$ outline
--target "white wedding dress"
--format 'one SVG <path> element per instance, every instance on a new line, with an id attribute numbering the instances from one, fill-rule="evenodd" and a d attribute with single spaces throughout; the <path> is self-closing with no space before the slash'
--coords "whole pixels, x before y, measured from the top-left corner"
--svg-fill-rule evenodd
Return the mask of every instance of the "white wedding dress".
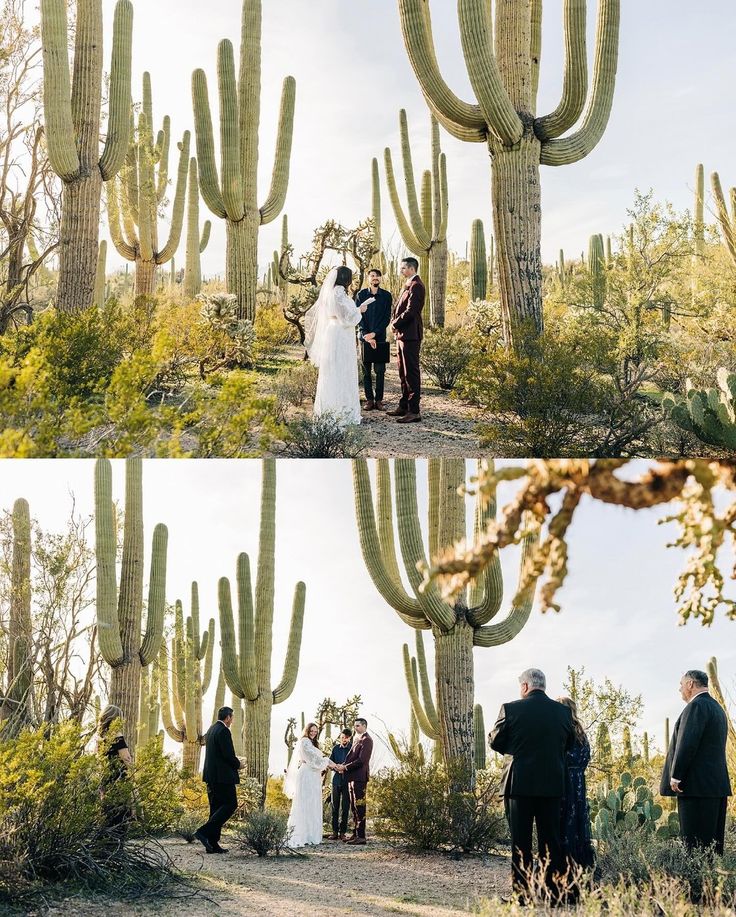
<path id="1" fill-rule="evenodd" d="M 291 833 L 288 842 L 288 847 L 295 848 L 323 843 L 323 817 L 322 772 L 327 766 L 329 759 L 306 737 L 302 737 L 294 751 L 284 783 L 284 793 L 293 800 L 288 821 L 288 829 Z"/>
<path id="2" fill-rule="evenodd" d="M 342 286 L 336 286 L 335 282 L 337 271 L 333 269 L 324 282 L 318 300 L 307 315 L 306 340 L 305 344 L 311 361 L 319 369 L 316 395 L 313 412 L 315 417 L 327 414 L 333 415 L 341 426 L 360 424 L 361 420 L 355 329 L 362 317 L 361 312 Z"/>

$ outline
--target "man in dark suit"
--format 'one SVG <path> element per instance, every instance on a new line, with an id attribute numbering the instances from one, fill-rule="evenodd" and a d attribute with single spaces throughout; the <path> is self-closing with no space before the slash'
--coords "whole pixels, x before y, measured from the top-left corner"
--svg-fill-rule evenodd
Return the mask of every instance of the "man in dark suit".
<path id="1" fill-rule="evenodd" d="M 348 780 L 345 772 L 334 771 L 332 778 L 331 800 L 333 833 L 327 837 L 331 840 L 346 840 L 348 816 L 351 805 Z M 330 754 L 330 760 L 339 765 L 344 764 L 352 747 L 352 731 L 348 728 L 344 728 L 341 732 Z"/>
<path id="2" fill-rule="evenodd" d="M 561 803 L 565 786 L 566 752 L 574 743 L 574 730 L 571 709 L 546 696 L 546 677 L 539 669 L 528 669 L 519 677 L 521 700 L 502 705 L 496 724 L 489 736 L 491 747 L 496 751 L 507 756 L 501 781 L 500 793 L 504 798 L 512 845 L 512 879 L 514 891 L 523 897 L 528 891 L 533 862 L 532 853 L 533 826 L 536 821 L 540 859 L 546 863 L 545 883 L 555 901 L 560 896 L 559 878 L 566 869 L 561 834 Z"/>
<path id="3" fill-rule="evenodd" d="M 367 732 L 367 721 L 363 718 L 357 718 L 354 723 L 354 732 L 355 736 L 352 747 L 344 763 L 341 767 L 347 778 L 354 826 L 352 836 L 344 842 L 353 845 L 366 845 L 366 795 L 370 772 L 369 766 L 374 742 Z"/>
<path id="4" fill-rule="evenodd" d="M 418 275 L 418 260 L 410 256 L 402 261 L 401 272 L 406 280 L 405 286 L 398 300 L 392 317 L 391 326 L 397 342 L 397 360 L 402 392 L 398 408 L 387 413 L 397 418 L 397 423 L 409 423 L 421 421 L 420 406 L 421 382 L 420 363 L 420 351 L 423 333 L 422 311 L 425 303 L 426 293 L 424 284 Z"/>
<path id="5" fill-rule="evenodd" d="M 664 765 L 660 791 L 662 796 L 677 797 L 681 836 L 684 843 L 688 848 L 713 846 L 716 854 L 723 855 L 726 819 L 727 799 L 731 794 L 726 755 L 728 727 L 726 714 L 718 702 L 709 694 L 707 673 L 697 670 L 689 670 L 680 680 L 680 695 L 687 705 L 676 722 Z"/>
<path id="6" fill-rule="evenodd" d="M 222 707 L 218 712 L 218 719 L 209 729 L 205 738 L 205 758 L 203 772 L 203 780 L 206 784 L 210 810 L 210 819 L 193 834 L 203 845 L 208 853 L 226 853 L 227 849 L 221 847 L 219 843 L 222 827 L 237 809 L 237 797 L 236 786 L 240 781 L 238 770 L 243 766 L 240 759 L 236 756 L 230 727 L 233 720 L 233 710 L 229 707 Z"/>
<path id="7" fill-rule="evenodd" d="M 382 355 L 381 351 L 387 351 L 387 329 L 391 320 L 392 310 L 392 298 L 390 292 L 380 287 L 382 272 L 375 267 L 368 272 L 368 287 L 359 291 L 354 299 L 358 307 L 367 302 L 367 308 L 361 319 L 359 331 L 362 348 L 362 360 L 364 391 L 366 399 L 364 410 L 383 410 L 385 373 L 388 356 L 385 361 L 379 359 Z M 375 392 L 373 386 L 373 372 L 375 372 Z"/>

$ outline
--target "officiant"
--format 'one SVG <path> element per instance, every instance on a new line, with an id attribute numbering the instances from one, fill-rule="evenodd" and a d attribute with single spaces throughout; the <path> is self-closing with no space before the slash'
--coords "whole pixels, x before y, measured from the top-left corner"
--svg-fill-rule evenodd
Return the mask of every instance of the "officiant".
<path id="1" fill-rule="evenodd" d="M 379 269 L 373 267 L 368 273 L 368 286 L 357 293 L 355 300 L 357 307 L 367 302 L 367 307 L 359 326 L 359 332 L 365 399 L 364 410 L 383 410 L 384 386 L 386 366 L 390 359 L 390 346 L 387 340 L 387 329 L 391 319 L 392 309 L 392 298 L 391 293 L 381 287 L 382 273 Z M 375 373 L 375 391 L 373 379 Z"/>

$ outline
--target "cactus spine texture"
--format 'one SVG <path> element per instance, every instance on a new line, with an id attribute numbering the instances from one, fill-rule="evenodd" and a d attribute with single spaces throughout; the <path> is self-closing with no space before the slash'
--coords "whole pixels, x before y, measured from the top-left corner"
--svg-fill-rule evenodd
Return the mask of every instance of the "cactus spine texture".
<path id="1" fill-rule="evenodd" d="M 541 47 L 541 1 L 511 0 L 495 4 L 495 27 L 491 20 L 491 5 L 485 0 L 459 0 L 458 10 L 461 38 L 467 71 L 477 102 L 467 103 L 456 96 L 442 77 L 434 47 L 428 0 L 399 0 L 400 21 L 407 54 L 428 104 L 439 121 L 456 139 L 487 144 L 491 155 L 494 235 L 498 252 L 499 285 L 506 340 L 518 349 L 529 325 L 538 333 L 543 332 L 542 293 L 540 164 L 557 166 L 580 161 L 596 146 L 605 131 L 612 104 L 617 66 L 620 0 L 600 0 L 596 51 L 591 96 L 579 129 L 564 137 L 582 115 L 588 91 L 586 52 L 586 0 L 565 0 L 563 7 L 566 51 L 562 98 L 554 112 L 542 117 L 535 115 Z"/>
<path id="2" fill-rule="evenodd" d="M 31 615 L 31 528 L 29 504 L 22 498 L 15 501 L 12 512 L 12 530 L 13 534 L 11 580 L 8 625 L 8 654 L 5 691 L 0 684 L 0 736 L 8 738 L 18 733 L 32 718 L 33 665 L 33 629 Z"/>
<path id="3" fill-rule="evenodd" d="M 488 281 L 488 264 L 484 228 L 482 220 L 476 218 L 473 222 L 471 230 L 470 261 L 471 300 L 485 300 L 487 295 Z"/>
<path id="4" fill-rule="evenodd" d="M 66 312 L 78 311 L 93 306 L 98 251 L 100 206 L 102 183 L 111 180 L 122 167 L 128 145 L 133 9 L 131 0 L 117 0 L 114 14 L 106 141 L 101 156 L 99 149 L 103 70 L 103 25 L 101 0 L 77 0 L 73 78 L 69 78 L 67 0 L 41 0 L 41 36 L 43 52 L 45 137 L 51 167 L 63 182 L 59 264 L 59 282 L 56 299 L 57 309 Z"/>
<path id="5" fill-rule="evenodd" d="M 116 566 L 117 536 L 112 490 L 112 470 L 110 460 L 100 459 L 95 464 L 95 523 L 97 578 L 96 582 L 98 641 L 101 654 L 112 670 L 109 687 L 109 702 L 120 707 L 127 727 L 126 737 L 133 753 L 135 744 L 141 682 L 141 668 L 149 666 L 158 655 L 163 635 L 168 530 L 163 524 L 156 525 L 153 535 L 145 634 L 141 640 L 143 597 L 143 557 L 142 464 L 140 458 L 132 458 L 125 461 L 126 483 L 124 527 L 120 587 L 118 591 Z"/>
<path id="6" fill-rule="evenodd" d="M 401 148 L 408 206 L 408 218 L 400 199 L 390 149 L 386 148 L 384 153 L 386 173 L 390 197 L 401 236 L 408 249 L 420 259 L 420 276 L 428 284 L 430 324 L 434 327 L 444 327 L 448 256 L 447 235 L 448 211 L 448 190 L 446 158 L 440 147 L 439 125 L 435 118 L 431 117 L 431 169 L 423 172 L 420 197 L 417 193 L 406 112 L 402 109 L 400 113 L 400 128 Z"/>
<path id="7" fill-rule="evenodd" d="M 474 750 L 473 709 L 473 646 L 496 647 L 513 639 L 527 622 L 533 604 L 534 586 L 523 588 L 505 621 L 490 623 L 501 607 L 503 589 L 500 562 L 497 555 L 470 590 L 451 602 L 444 599 L 435 585 L 424 586 L 417 565 L 427 562 L 419 521 L 415 461 L 410 459 L 397 459 L 394 464 L 396 491 L 396 515 L 402 556 L 413 595 L 408 594 L 402 585 L 394 543 L 390 472 L 387 460 L 378 461 L 375 508 L 368 466 L 364 459 L 353 462 L 357 524 L 364 560 L 377 590 L 405 623 L 417 630 L 431 629 L 434 636 L 437 722 L 444 762 L 455 762 L 464 768 L 468 782 L 472 781 Z M 457 491 L 465 484 L 465 462 L 460 459 L 432 459 L 428 463 L 429 493 L 429 558 L 434 558 L 466 536 L 465 500 Z M 474 519 L 476 531 L 484 531 L 496 512 L 495 494 L 484 503 L 477 502 Z M 523 542 L 521 564 L 523 583 L 538 539 L 536 531 L 527 535 Z M 423 732 L 428 730 L 420 715 L 421 708 L 414 705 Z"/>
<path id="8" fill-rule="evenodd" d="M 191 588 L 191 613 L 184 622 L 182 601 L 175 602 L 174 632 L 169 655 L 165 640 L 161 643 L 159 659 L 161 709 L 166 732 L 175 741 L 182 743 L 182 764 L 185 771 L 195 774 L 199 769 L 201 748 L 204 743 L 202 704 L 212 678 L 215 619 L 210 617 L 208 629 L 200 636 L 198 585 L 193 581 Z"/>
<path id="9" fill-rule="evenodd" d="M 200 196 L 197 161 L 195 157 L 191 157 L 189 164 L 188 194 L 187 209 L 187 229 L 186 258 L 184 278 L 184 290 L 185 296 L 192 298 L 200 293 L 202 284 L 201 265 L 201 255 L 206 249 L 209 242 L 212 221 L 206 220 L 201 234 L 199 226 L 200 222 L 199 207 Z"/>
<path id="10" fill-rule="evenodd" d="M 202 194 L 206 204 L 215 215 L 226 220 L 227 245 L 226 254 L 226 276 L 228 292 L 237 295 L 239 317 L 254 320 L 256 309 L 259 228 L 275 219 L 282 210 L 287 192 L 292 142 L 296 84 L 293 77 L 286 77 L 283 87 L 279 125 L 270 192 L 265 202 L 259 207 L 257 201 L 257 183 L 260 105 L 262 0 L 243 0 L 239 75 L 236 81 L 233 44 L 225 38 L 218 46 L 218 74 L 221 134 L 221 168 L 219 177 L 215 160 L 212 122 L 206 76 L 201 68 L 193 72 L 192 85 L 197 152 Z"/>
<path id="11" fill-rule="evenodd" d="M 703 442 L 729 452 L 736 452 L 736 373 L 730 372 L 724 367 L 720 367 L 717 374 L 718 389 L 697 390 L 687 380 L 685 400 L 668 392 L 662 399 L 662 407 L 678 427 L 693 434 Z"/>
<path id="12" fill-rule="evenodd" d="M 140 747 L 158 735 L 160 714 L 159 693 L 159 667 L 157 659 L 148 667 L 142 667 L 141 674 L 140 702 L 137 735 L 137 743 Z"/>
<path id="13" fill-rule="evenodd" d="M 276 472 L 274 459 L 266 459 L 263 463 L 263 474 L 258 564 L 254 597 L 251 587 L 250 561 L 247 553 L 240 554 L 237 561 L 238 633 L 236 638 L 229 580 L 224 576 L 219 582 L 219 605 L 223 670 L 226 682 L 236 699 L 245 699 L 245 754 L 247 761 L 247 774 L 261 782 L 264 801 L 268 772 L 272 706 L 289 699 L 297 680 L 303 623 L 306 588 L 303 582 L 297 583 L 294 595 L 289 639 L 282 679 L 272 688 L 271 668 L 274 603 Z"/>
<path id="14" fill-rule="evenodd" d="M 150 75 L 147 71 L 143 76 L 143 103 L 138 122 L 137 137 L 131 126 L 130 141 L 124 167 L 120 174 L 106 184 L 110 233 L 114 246 L 120 256 L 135 263 L 135 296 L 151 296 L 155 293 L 157 267 L 170 261 L 178 248 L 180 242 L 185 202 L 190 140 L 190 133 L 186 130 L 179 145 L 180 154 L 169 238 L 163 247 L 159 247 L 158 230 L 158 211 L 166 196 L 168 181 L 170 134 L 171 130 L 169 116 L 164 116 L 162 128 L 154 139 L 152 93 Z"/>
<path id="15" fill-rule="evenodd" d="M 98 309 L 103 307 L 106 297 L 106 268 L 107 246 L 106 240 L 101 240 L 99 244 L 98 256 L 95 281 L 94 294 L 94 304 Z"/>
<path id="16" fill-rule="evenodd" d="M 486 734 L 483 709 L 481 704 L 475 704 L 474 709 L 475 756 L 475 765 L 477 770 L 485 770 L 487 763 L 486 756 Z"/>

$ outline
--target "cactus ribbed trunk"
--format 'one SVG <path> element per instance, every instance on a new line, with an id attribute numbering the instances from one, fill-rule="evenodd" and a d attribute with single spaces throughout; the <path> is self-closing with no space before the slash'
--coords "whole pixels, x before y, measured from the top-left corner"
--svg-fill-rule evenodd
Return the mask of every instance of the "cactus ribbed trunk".
<path id="1" fill-rule="evenodd" d="M 247 726 L 244 739 L 244 751 L 247 762 L 248 776 L 257 779 L 265 791 L 268 778 L 271 724 L 272 696 L 270 692 L 265 692 L 255 701 L 246 701 L 245 720 Z"/>
<path id="2" fill-rule="evenodd" d="M 199 742 L 193 742 L 185 741 L 183 745 L 182 756 L 182 760 L 183 770 L 191 774 L 198 774 L 200 767 L 201 751 L 202 747 Z"/>
<path id="3" fill-rule="evenodd" d="M 430 322 L 432 327 L 444 327 L 445 321 L 445 304 L 447 283 L 448 245 L 446 239 L 439 241 L 433 242 L 429 257 Z"/>
<path id="4" fill-rule="evenodd" d="M 154 259 L 146 261 L 141 258 L 136 258 L 135 285 L 135 296 L 155 296 L 156 284 L 157 265 Z"/>
<path id="5" fill-rule="evenodd" d="M 63 185 L 62 196 L 62 215 L 60 231 L 59 272 L 56 306 L 59 311 L 69 313 L 89 308 L 93 305 L 99 246 L 99 217 L 102 183 L 102 177 L 96 162 L 90 172 L 71 183 Z"/>
<path id="6" fill-rule="evenodd" d="M 538 141 L 528 128 L 516 149 L 492 149 L 492 198 L 498 274 L 505 341 L 517 351 L 523 350 L 524 336 L 543 333 L 542 294 L 540 146 Z"/>
<path id="7" fill-rule="evenodd" d="M 257 212 L 246 214 L 241 221 L 235 222 L 228 220 L 226 224 L 226 281 L 228 291 L 236 295 L 238 303 L 238 318 L 254 321 L 256 312 L 257 271 L 253 269 L 253 265 L 257 264 L 259 221 Z"/>
<path id="8" fill-rule="evenodd" d="M 460 621 L 448 634 L 435 629 L 435 667 L 437 691 L 437 709 L 440 725 L 440 740 L 445 761 L 460 766 L 465 774 L 472 775 L 474 768 L 474 732 L 473 725 L 474 689 L 473 628 L 464 621 Z"/>

